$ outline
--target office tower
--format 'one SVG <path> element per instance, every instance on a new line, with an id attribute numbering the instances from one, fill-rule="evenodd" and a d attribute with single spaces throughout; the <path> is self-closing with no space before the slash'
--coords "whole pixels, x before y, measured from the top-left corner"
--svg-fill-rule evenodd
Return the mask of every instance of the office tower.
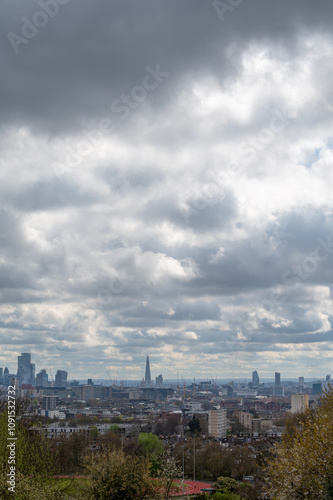
<path id="1" fill-rule="evenodd" d="M 147 356 L 146 362 L 145 379 L 145 383 L 146 387 L 150 387 L 151 385 L 151 378 L 150 367 L 149 356 Z"/>
<path id="2" fill-rule="evenodd" d="M 259 376 L 257 371 L 254 371 L 252 374 L 252 386 L 256 388 L 259 387 Z"/>
<path id="3" fill-rule="evenodd" d="M 163 387 L 163 377 L 161 373 L 160 375 L 155 378 L 156 387 L 161 388 Z"/>
<path id="4" fill-rule="evenodd" d="M 87 385 L 94 385 L 94 384 L 91 378 L 89 379 L 87 379 Z"/>
<path id="5" fill-rule="evenodd" d="M 17 372 L 19 380 L 20 385 L 25 384 L 29 384 L 31 379 L 31 353 L 21 353 L 21 354 L 18 358 L 18 370 Z"/>
<path id="6" fill-rule="evenodd" d="M 300 387 L 304 387 L 304 377 L 299 377 L 299 385 Z"/>
<path id="7" fill-rule="evenodd" d="M 322 385 L 320 381 L 316 382 L 314 382 L 313 385 L 312 390 L 313 388 L 312 394 L 315 395 L 321 395 L 322 393 Z"/>
<path id="8" fill-rule="evenodd" d="M 26 384 L 35 384 L 35 364 L 31 362 L 31 353 L 22 353 L 18 358 L 18 367 L 17 374 L 19 381 L 19 385 Z"/>
<path id="9" fill-rule="evenodd" d="M 283 397 L 284 395 L 284 386 L 274 386 L 273 389 L 273 395 L 275 396 L 279 396 Z"/>
<path id="10" fill-rule="evenodd" d="M 4 385 L 7 386 L 9 385 L 9 369 L 6 367 L 4 370 L 3 379 Z"/>
<path id="11" fill-rule="evenodd" d="M 47 387 L 48 385 L 48 374 L 47 374 L 45 369 L 43 369 L 37 374 L 36 379 L 36 385 L 40 387 Z"/>
<path id="12" fill-rule="evenodd" d="M 0 385 L 3 384 L 3 368 L 0 368 Z"/>
<path id="13" fill-rule="evenodd" d="M 307 409 L 309 408 L 309 395 L 307 394 L 292 394 L 291 399 L 291 413 L 302 413 Z"/>
<path id="14" fill-rule="evenodd" d="M 229 397 L 233 397 L 234 395 L 234 383 L 232 382 L 227 385 L 227 396 Z"/>
<path id="15" fill-rule="evenodd" d="M 273 388 L 273 395 L 276 396 L 284 396 L 284 389 L 283 385 L 279 385 L 274 387 Z"/>
<path id="16" fill-rule="evenodd" d="M 35 365 L 36 364 L 32 363 L 30 365 L 30 378 L 29 383 L 33 385 L 35 385 L 36 380 L 35 375 Z"/>
<path id="17" fill-rule="evenodd" d="M 226 409 L 214 409 L 209 411 L 209 427 L 208 431 L 210 435 L 216 438 L 222 438 L 226 437 L 227 433 L 227 413 Z"/>
<path id="18" fill-rule="evenodd" d="M 55 387 L 66 387 L 67 385 L 67 380 L 68 372 L 62 370 L 58 370 L 56 374 L 55 381 Z"/>
<path id="19" fill-rule="evenodd" d="M 331 375 L 326 375 L 326 382 L 330 382 L 331 380 Z"/>
<path id="20" fill-rule="evenodd" d="M 280 374 L 279 372 L 275 372 L 275 387 L 279 387 L 281 385 L 280 378 Z"/>

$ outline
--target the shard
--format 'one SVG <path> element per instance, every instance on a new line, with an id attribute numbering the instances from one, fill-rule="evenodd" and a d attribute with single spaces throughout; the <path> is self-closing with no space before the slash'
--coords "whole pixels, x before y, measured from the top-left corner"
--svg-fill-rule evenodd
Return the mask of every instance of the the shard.
<path id="1" fill-rule="evenodd" d="M 150 367 L 149 356 L 147 356 L 146 362 L 145 379 L 145 383 L 146 387 L 150 387 L 151 385 L 151 378 Z"/>

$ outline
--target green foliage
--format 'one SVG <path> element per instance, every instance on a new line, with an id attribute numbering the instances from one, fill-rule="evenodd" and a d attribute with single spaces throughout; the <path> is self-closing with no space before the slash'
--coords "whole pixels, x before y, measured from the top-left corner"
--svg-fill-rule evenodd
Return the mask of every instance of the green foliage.
<path id="1" fill-rule="evenodd" d="M 201 431 L 201 427 L 199 418 L 195 415 L 194 414 L 192 418 L 189 422 L 189 429 L 191 434 L 199 434 Z"/>
<path id="2" fill-rule="evenodd" d="M 49 500 L 61 500 L 64 498 L 62 488 L 57 487 L 57 485 L 39 477 L 33 477 L 16 472 L 16 479 L 15 492 L 9 491 L 8 489 L 9 485 L 7 482 L 7 476 L 3 473 L 0 474 L 0 498 L 3 500 L 34 500 L 38 499 Z"/>
<path id="3" fill-rule="evenodd" d="M 212 500 L 242 500 L 242 499 L 239 495 L 232 493 L 227 493 L 215 492 L 211 497 Z"/>
<path id="4" fill-rule="evenodd" d="M 44 476 L 49 475 L 52 471 L 52 459 L 49 444 L 49 440 L 39 432 L 29 432 L 27 428 L 23 425 L 23 420 L 16 418 L 15 438 L 17 438 L 15 442 L 16 470 L 20 472 L 24 475 L 35 476 Z M 0 415 L 0 473 L 6 473 L 8 466 L 9 449 L 8 446 L 8 425 L 7 410 L 5 409 Z"/>
<path id="5" fill-rule="evenodd" d="M 267 472 L 268 493 L 277 500 L 291 500 L 303 498 L 307 498 L 312 500 L 325 498 L 329 485 L 330 477 L 333 466 L 333 390 L 330 386 L 322 397 L 319 405 L 313 413 L 308 412 L 299 424 L 300 431 L 286 433 L 282 442 L 275 452 L 275 456 L 270 462 Z"/>
<path id="6" fill-rule="evenodd" d="M 51 440 L 50 445 L 52 455 L 53 467 L 56 474 L 70 474 L 80 472 L 82 468 L 82 461 L 88 445 L 88 436 L 79 432 L 77 433 L 73 433 L 69 435 L 61 435 Z"/>
<path id="7" fill-rule="evenodd" d="M 158 473 L 160 479 L 159 483 L 164 491 L 164 498 L 167 499 L 171 496 L 172 493 L 179 491 L 181 485 L 174 483 L 174 479 L 182 478 L 182 469 L 179 465 L 177 461 L 172 457 L 170 453 L 165 453 L 160 460 L 160 467 Z"/>
<path id="8" fill-rule="evenodd" d="M 214 485 L 214 487 L 219 491 L 215 492 L 221 494 L 226 494 L 231 495 L 230 498 L 234 498 L 234 494 L 238 498 L 249 500 L 254 500 L 258 498 L 257 493 L 252 485 L 248 483 L 240 483 L 233 478 L 225 477 L 219 477 Z"/>
<path id="9" fill-rule="evenodd" d="M 92 440 L 96 440 L 99 434 L 98 428 L 96 426 L 92 426 L 90 429 L 90 436 Z"/>
<path id="10" fill-rule="evenodd" d="M 158 438 L 155 434 L 149 433 L 140 433 L 138 437 L 138 444 L 141 451 L 144 456 L 149 458 L 153 457 L 157 457 L 161 455 L 164 451 L 164 446 L 162 442 Z"/>
<path id="11" fill-rule="evenodd" d="M 214 486 L 215 488 L 219 490 L 223 493 L 229 493 L 233 492 L 237 489 L 238 483 L 235 479 L 229 477 L 225 477 L 221 476 L 223 477 L 218 477 L 217 481 Z"/>
<path id="12" fill-rule="evenodd" d="M 126 456 L 122 450 L 107 450 L 91 459 L 88 455 L 86 461 L 86 468 L 89 480 L 89 490 L 94 500 L 134 500 L 132 499 L 142 500 L 148 498 L 156 498 L 156 487 L 150 478 L 149 462 L 148 459 L 134 456 Z"/>
<path id="13" fill-rule="evenodd" d="M 119 416 L 115 416 L 111 418 L 111 422 L 113 423 L 117 423 L 118 424 L 123 422 L 122 418 Z"/>
<path id="14" fill-rule="evenodd" d="M 117 434 L 120 433 L 120 429 L 119 425 L 115 424 L 112 424 L 114 425 L 111 425 L 109 430 L 111 430 L 109 431 Z"/>

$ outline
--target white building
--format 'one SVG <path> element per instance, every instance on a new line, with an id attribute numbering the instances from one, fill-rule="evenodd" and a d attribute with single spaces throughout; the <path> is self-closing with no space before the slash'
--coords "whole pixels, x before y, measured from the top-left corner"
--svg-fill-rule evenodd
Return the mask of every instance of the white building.
<path id="1" fill-rule="evenodd" d="M 226 409 L 214 409 L 209 411 L 209 427 L 208 431 L 211 436 L 218 438 L 222 438 L 226 437 L 227 433 L 227 413 Z"/>
<path id="2" fill-rule="evenodd" d="M 291 413 L 302 413 L 307 409 L 309 408 L 309 395 L 307 394 L 293 394 L 291 397 Z"/>

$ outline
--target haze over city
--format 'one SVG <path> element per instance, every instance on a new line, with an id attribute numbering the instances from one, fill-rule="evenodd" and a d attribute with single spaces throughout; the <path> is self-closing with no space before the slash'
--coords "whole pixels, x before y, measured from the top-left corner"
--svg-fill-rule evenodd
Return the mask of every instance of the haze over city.
<path id="1" fill-rule="evenodd" d="M 333 64 L 332 25 L 333 4 L 327 1 L 273 2 L 245 0 L 224 12 L 217 2 L 167 0 L 59 1 L 53 14 L 42 8 L 43 1 L 3 1 L 0 23 L 2 30 L 1 129 L 0 208 L 0 366 L 16 374 L 16 359 L 22 352 L 31 353 L 38 369 L 65 370 L 71 379 L 105 379 L 119 372 L 121 378 L 142 380 L 146 355 L 150 355 L 152 376 L 209 379 L 249 378 L 255 369 L 263 380 L 281 371 L 284 379 L 317 378 L 332 372 L 332 319 L 333 241 L 332 154 Z"/>

